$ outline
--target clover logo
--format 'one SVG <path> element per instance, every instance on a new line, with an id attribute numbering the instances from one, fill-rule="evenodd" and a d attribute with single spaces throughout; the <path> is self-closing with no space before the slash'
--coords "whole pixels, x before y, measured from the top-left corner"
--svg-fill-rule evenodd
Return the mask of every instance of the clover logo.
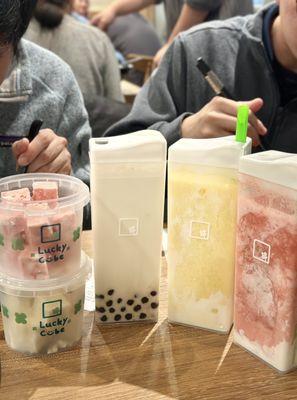
<path id="1" fill-rule="evenodd" d="M 268 253 L 266 252 L 262 252 L 261 255 L 261 259 L 265 262 L 267 262 L 268 258 Z"/>
<path id="2" fill-rule="evenodd" d="M 271 245 L 257 239 L 255 239 L 253 245 L 253 256 L 255 259 L 260 261 L 266 264 L 270 264 L 271 254 L 272 253 L 271 249 Z"/>
<path id="3" fill-rule="evenodd" d="M 0 245 L 3 246 L 4 246 L 4 238 L 3 234 L 0 234 Z"/>
<path id="4" fill-rule="evenodd" d="M 73 241 L 76 242 L 80 237 L 81 229 L 79 226 L 73 233 Z"/>
<path id="5" fill-rule="evenodd" d="M 24 250 L 24 243 L 23 239 L 19 238 L 17 238 L 12 240 L 12 249 L 16 251 L 20 251 Z"/>
<path id="6" fill-rule="evenodd" d="M 192 220 L 190 224 L 190 237 L 191 239 L 195 239 L 207 241 L 210 239 L 211 226 L 210 223 L 196 220 Z"/>
<path id="7" fill-rule="evenodd" d="M 79 302 L 75 304 L 75 313 L 74 311 L 75 315 L 79 313 L 81 311 L 82 307 L 82 300 L 79 300 Z"/>
<path id="8" fill-rule="evenodd" d="M 59 315 L 61 311 L 60 308 L 61 307 L 57 307 L 55 308 L 54 308 L 52 312 L 54 316 L 55 315 Z"/>
<path id="9" fill-rule="evenodd" d="M 60 240 L 60 232 L 57 231 L 53 233 L 52 238 L 56 241 Z"/>
<path id="10" fill-rule="evenodd" d="M 60 240 L 61 240 L 61 224 L 54 224 L 50 225 L 44 225 L 40 228 L 41 230 L 40 235 L 41 233 L 41 243 L 49 243 L 56 242 Z"/>
<path id="11" fill-rule="evenodd" d="M 16 323 L 21 324 L 27 324 L 27 319 L 26 321 L 27 317 L 26 314 L 22 313 L 15 313 L 15 319 Z"/>
<path id="12" fill-rule="evenodd" d="M 2 306 L 2 312 L 5 317 L 9 318 L 9 311 L 7 307 L 3 305 Z"/>
<path id="13" fill-rule="evenodd" d="M 204 240 L 206 240 L 208 236 L 208 231 L 206 230 L 200 230 L 200 238 Z"/>

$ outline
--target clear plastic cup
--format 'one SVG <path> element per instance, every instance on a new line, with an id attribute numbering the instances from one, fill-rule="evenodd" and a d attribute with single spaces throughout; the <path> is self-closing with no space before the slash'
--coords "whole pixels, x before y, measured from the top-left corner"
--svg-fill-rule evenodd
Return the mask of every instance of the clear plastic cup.
<path id="1" fill-rule="evenodd" d="M 0 275 L 0 297 L 5 338 L 7 345 L 14 350 L 28 354 L 48 354 L 57 352 L 73 346 L 79 342 L 82 336 L 83 324 L 85 289 L 86 280 L 91 271 L 89 258 L 85 256 L 81 267 L 71 278 L 67 277 L 56 279 L 40 281 L 31 281 L 5 277 L 5 275 Z"/>
<path id="2" fill-rule="evenodd" d="M 31 280 L 39 280 L 57 278 L 72 274 L 80 268 L 81 256 L 81 237 L 83 214 L 83 208 L 89 201 L 89 189 L 85 184 L 76 178 L 70 176 L 55 174 L 25 174 L 8 177 L 0 180 L 0 272 L 12 277 Z M 19 192 L 4 193 L 21 189 L 26 193 Z M 30 200 L 30 196 L 34 196 L 35 200 Z"/>

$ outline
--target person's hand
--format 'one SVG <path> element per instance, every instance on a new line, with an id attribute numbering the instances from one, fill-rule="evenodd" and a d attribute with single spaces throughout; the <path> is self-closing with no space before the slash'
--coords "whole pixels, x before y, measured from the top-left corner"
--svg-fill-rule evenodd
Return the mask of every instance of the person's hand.
<path id="1" fill-rule="evenodd" d="M 267 133 L 267 129 L 259 119 L 254 115 L 263 107 L 263 99 L 258 98 L 245 102 L 238 102 L 221 97 L 216 96 L 205 106 L 200 111 L 193 115 L 184 119 L 181 126 L 182 137 L 187 138 L 207 138 L 220 137 L 234 134 L 236 132 L 237 114 L 238 106 L 244 104 L 248 105 L 250 109 L 248 131 L 248 136 L 252 138 L 254 147 L 260 145 L 260 141 L 259 136 L 263 136 Z"/>
<path id="2" fill-rule="evenodd" d="M 110 24 L 112 24 L 116 17 L 116 14 L 111 6 L 104 11 L 97 14 L 92 18 L 91 23 L 91 24 L 100 28 L 101 30 L 106 31 L 108 28 Z"/>
<path id="3" fill-rule="evenodd" d="M 28 167 L 28 172 L 43 172 L 52 173 L 71 174 L 71 156 L 67 148 L 68 143 L 66 138 L 58 136 L 51 129 L 45 129 L 40 131 L 36 138 L 31 143 L 25 138 L 14 143 L 12 149 L 18 165 L 22 167 Z"/>
<path id="4" fill-rule="evenodd" d="M 153 65 L 154 68 L 160 67 L 159 66 L 166 52 L 170 45 L 171 44 L 167 43 L 166 44 L 162 46 L 160 50 L 159 50 L 156 54 L 154 58 Z"/>

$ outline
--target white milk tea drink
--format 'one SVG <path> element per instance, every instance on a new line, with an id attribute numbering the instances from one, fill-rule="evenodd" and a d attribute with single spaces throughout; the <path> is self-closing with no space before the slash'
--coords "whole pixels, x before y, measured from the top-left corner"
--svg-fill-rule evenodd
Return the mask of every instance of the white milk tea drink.
<path id="1" fill-rule="evenodd" d="M 281 372 L 286 372 L 297 366 L 297 178 L 297 156 L 285 153 L 273 151 L 265 152 L 244 157 L 240 161 L 238 226 L 237 239 L 237 254 L 235 286 L 235 320 L 234 341 Z"/>
<path id="2" fill-rule="evenodd" d="M 99 319 L 102 323 L 157 320 L 158 314 L 158 304 L 160 267 L 161 257 L 166 161 L 166 142 L 164 138 L 159 132 L 151 131 L 143 131 L 127 135 L 102 139 L 91 139 L 90 144 L 91 170 L 91 191 L 95 278 L 96 308 L 99 314 Z"/>
<path id="3" fill-rule="evenodd" d="M 182 139 L 169 148 L 168 175 L 168 259 L 169 281 L 169 321 L 222 332 L 228 332 L 233 322 L 233 305 L 236 225 L 238 174 L 239 157 L 251 151 L 251 141 L 248 137 L 246 144 L 236 142 L 234 136 L 215 139 Z"/>

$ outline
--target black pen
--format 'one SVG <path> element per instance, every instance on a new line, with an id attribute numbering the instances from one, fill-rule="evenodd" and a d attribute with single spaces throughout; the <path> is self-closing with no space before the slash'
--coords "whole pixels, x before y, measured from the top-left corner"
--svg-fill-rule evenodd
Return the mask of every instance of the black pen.
<path id="1" fill-rule="evenodd" d="M 197 59 L 197 63 L 196 65 L 199 70 L 203 75 L 205 79 L 208 83 L 215 93 L 216 95 L 224 97 L 229 99 L 233 99 L 233 96 L 229 93 L 215 73 L 214 73 L 203 59 L 202 57 L 201 57 Z"/>
<path id="2" fill-rule="evenodd" d="M 42 125 L 43 125 L 43 121 L 41 120 L 34 120 L 31 125 L 30 128 L 27 138 L 30 141 L 28 142 L 32 142 L 38 134 L 40 130 Z M 26 166 L 24 170 L 24 173 L 27 173 L 28 169 L 29 166 Z"/>
<path id="3" fill-rule="evenodd" d="M 43 121 L 41 120 L 34 120 L 31 125 L 30 128 L 29 133 L 27 137 L 30 143 L 31 142 L 33 141 L 39 132 L 43 124 Z"/>
<path id="4" fill-rule="evenodd" d="M 216 95 L 227 98 L 228 99 L 234 100 L 233 96 L 231 95 L 217 76 L 210 68 L 207 64 L 203 59 L 202 57 L 201 57 L 197 59 L 197 61 L 196 66 L 203 75 L 205 79 L 211 87 L 215 93 Z M 260 138 L 260 143 L 259 147 L 263 150 L 266 150 L 262 144 Z"/>

